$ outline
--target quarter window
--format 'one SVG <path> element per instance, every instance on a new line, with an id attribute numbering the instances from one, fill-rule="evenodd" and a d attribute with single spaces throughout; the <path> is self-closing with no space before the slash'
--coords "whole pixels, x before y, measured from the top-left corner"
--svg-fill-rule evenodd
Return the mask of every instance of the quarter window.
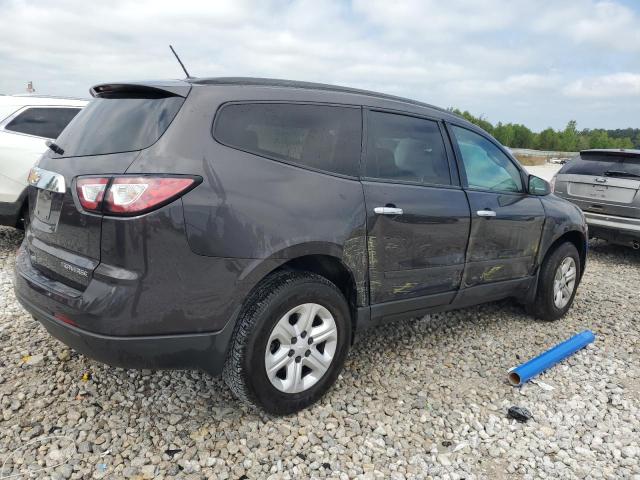
<path id="1" fill-rule="evenodd" d="M 462 158 L 469 188 L 506 192 L 523 192 L 520 171 L 508 157 L 495 145 L 491 141 L 476 133 L 461 127 L 452 126 Z"/>
<path id="2" fill-rule="evenodd" d="M 365 176 L 369 178 L 375 178 L 393 181 L 406 181 L 430 184 L 450 185 L 451 179 L 443 139 L 437 122 L 419 118 L 396 114 L 372 111 L 368 112 L 367 148 L 367 155 L 365 167 Z"/>
<path id="3" fill-rule="evenodd" d="M 361 136 L 361 113 L 360 108 L 317 105 L 253 103 L 255 104 L 229 104 L 222 109 L 215 123 L 214 137 L 223 144 L 241 150 L 270 158 L 325 171 L 357 177 L 360 154 Z"/>
<path id="4" fill-rule="evenodd" d="M 52 139 L 57 138 L 62 131 L 81 109 L 75 108 L 53 108 L 35 107 L 33 108 L 28 108 L 18 115 L 5 126 L 6 130 Z"/>

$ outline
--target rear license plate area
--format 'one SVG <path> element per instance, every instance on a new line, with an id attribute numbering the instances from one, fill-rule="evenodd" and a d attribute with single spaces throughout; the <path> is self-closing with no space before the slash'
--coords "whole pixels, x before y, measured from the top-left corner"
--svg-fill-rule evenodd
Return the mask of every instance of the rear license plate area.
<path id="1" fill-rule="evenodd" d="M 38 224 L 41 230 L 51 233 L 56 230 L 60 216 L 64 198 L 63 194 L 52 192 L 51 191 L 38 189 L 35 199 L 35 205 L 33 209 L 33 217 L 37 218 L 40 222 L 33 222 Z"/>
<path id="2" fill-rule="evenodd" d="M 605 185 L 593 185 L 593 188 L 589 191 L 587 191 L 587 195 L 591 198 L 601 199 L 605 199 L 607 197 L 607 193 L 608 187 Z"/>
<path id="3" fill-rule="evenodd" d="M 36 197 L 35 214 L 37 218 L 47 223 L 50 223 L 51 216 L 52 202 L 52 192 L 44 190 L 39 190 Z"/>
<path id="4" fill-rule="evenodd" d="M 599 201 L 617 203 L 631 203 L 636 193 L 636 189 L 609 185 L 573 182 L 569 183 L 567 193 L 572 196 L 585 198 Z"/>

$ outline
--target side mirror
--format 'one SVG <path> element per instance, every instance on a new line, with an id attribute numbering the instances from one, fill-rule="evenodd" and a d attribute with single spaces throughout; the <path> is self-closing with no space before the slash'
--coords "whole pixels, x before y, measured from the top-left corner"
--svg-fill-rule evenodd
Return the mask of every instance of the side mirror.
<path id="1" fill-rule="evenodd" d="M 549 183 L 545 180 L 541 178 L 534 175 L 529 175 L 528 180 L 528 192 L 533 195 L 543 196 L 551 194 L 551 187 Z"/>

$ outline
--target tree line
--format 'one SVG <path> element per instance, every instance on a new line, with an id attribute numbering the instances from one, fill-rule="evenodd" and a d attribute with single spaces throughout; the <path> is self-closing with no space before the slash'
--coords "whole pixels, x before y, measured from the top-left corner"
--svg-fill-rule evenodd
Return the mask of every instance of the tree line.
<path id="1" fill-rule="evenodd" d="M 448 109 L 453 113 L 459 115 L 490 133 L 503 145 L 513 148 L 522 148 L 542 150 L 574 152 L 592 148 L 635 148 L 640 149 L 640 128 L 633 128 L 609 130 L 601 129 L 586 129 L 578 130 L 576 120 L 570 120 L 564 130 L 555 130 L 550 127 L 538 133 L 534 132 L 524 125 L 520 124 L 498 122 L 495 126 L 482 116 L 477 117 L 468 112 L 457 109 Z"/>

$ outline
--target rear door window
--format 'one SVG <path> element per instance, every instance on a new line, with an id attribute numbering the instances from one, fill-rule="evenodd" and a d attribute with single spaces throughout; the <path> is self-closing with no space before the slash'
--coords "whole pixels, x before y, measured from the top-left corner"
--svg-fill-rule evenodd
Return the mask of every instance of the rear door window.
<path id="1" fill-rule="evenodd" d="M 96 98 L 91 101 L 64 131 L 56 142 L 64 151 L 64 157 L 107 154 L 141 150 L 154 144 L 166 130 L 178 112 L 185 99 L 179 96 L 161 96 L 155 95 L 147 97 L 139 94 L 129 96 L 125 93 Z"/>
<path id="2" fill-rule="evenodd" d="M 443 139 L 437 122 L 430 120 L 398 114 L 370 111 L 367 115 L 367 152 L 364 173 L 365 177 L 386 180 L 415 182 L 424 184 L 447 185 L 451 184 L 450 172 Z"/>
<path id="3" fill-rule="evenodd" d="M 79 108 L 32 107 L 31 107 L 26 109 L 10 121 L 5 127 L 6 130 L 45 138 L 54 139 L 58 137 L 62 131 L 79 112 Z"/>
<path id="4" fill-rule="evenodd" d="M 268 103 L 227 104 L 220 111 L 214 124 L 214 137 L 221 143 L 230 147 L 269 158 L 301 166 L 344 175 L 358 176 L 361 141 L 361 110 L 357 107 L 328 106 L 323 105 Z"/>
<path id="5" fill-rule="evenodd" d="M 608 176 L 622 178 L 630 178 L 635 179 L 640 178 L 640 154 L 634 156 L 628 155 L 616 155 L 612 153 L 607 154 L 596 152 L 591 153 L 582 151 L 581 155 L 567 162 L 560 170 L 559 174 L 569 174 L 599 176 Z"/>

